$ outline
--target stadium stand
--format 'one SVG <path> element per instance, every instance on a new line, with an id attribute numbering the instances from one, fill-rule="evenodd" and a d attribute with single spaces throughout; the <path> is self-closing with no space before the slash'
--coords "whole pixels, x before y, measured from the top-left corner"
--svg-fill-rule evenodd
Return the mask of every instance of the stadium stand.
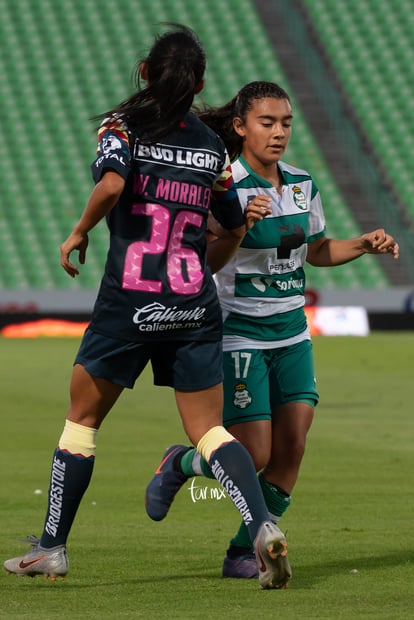
<path id="1" fill-rule="evenodd" d="M 414 120 L 410 109 L 414 82 L 414 69 L 412 63 L 412 27 L 414 20 L 411 1 L 397 0 L 391 5 L 385 0 L 366 0 L 359 2 L 355 0 L 333 3 L 328 0 L 295 0 L 310 27 L 322 45 L 321 51 L 341 92 L 343 99 L 351 110 L 352 119 L 374 161 L 379 180 L 371 198 L 382 220 L 389 227 L 394 228 L 403 247 L 402 258 L 408 265 L 410 272 L 414 254 L 414 205 L 411 200 L 414 184 L 411 162 L 414 144 Z M 388 195 L 385 199 L 380 194 L 385 186 Z M 412 276 L 408 275 L 408 281 L 412 282 Z M 361 166 L 361 176 L 365 172 Z"/>
<path id="2" fill-rule="evenodd" d="M 96 145 L 95 123 L 90 119 L 128 94 L 132 90 L 131 70 L 138 55 L 143 52 L 162 21 L 184 22 L 197 31 L 206 48 L 208 56 L 207 85 L 203 97 L 209 103 L 221 103 L 230 98 L 246 82 L 257 79 L 276 80 L 290 92 L 289 83 L 251 0 L 126 0 L 119 2 L 112 0 L 0 0 L 0 35 L 2 39 L 0 101 L 3 135 L 0 145 L 0 155 L 3 169 L 0 179 L 0 289 L 92 289 L 98 285 L 106 254 L 107 234 L 103 222 L 92 232 L 86 265 L 78 279 L 69 279 L 59 265 L 58 248 L 82 210 L 92 185 L 89 165 L 93 159 Z M 333 236 L 347 237 L 359 234 L 360 229 L 337 187 L 326 160 L 308 126 L 299 104 L 292 95 L 295 112 L 295 129 L 286 160 L 310 171 L 321 190 L 329 223 L 328 233 Z M 308 285 L 312 287 L 386 287 L 389 280 L 374 257 L 366 257 L 363 265 L 358 262 L 336 269 L 308 269 Z M 308 3 L 316 22 L 332 3 L 317 0 Z M 329 19 L 321 20 L 327 41 L 334 17 L 333 11 Z"/>
<path id="3" fill-rule="evenodd" d="M 353 106 L 356 113 L 366 130 L 377 156 L 389 170 L 395 186 L 403 186 L 408 195 L 414 190 L 414 178 L 408 164 L 414 147 L 414 121 L 411 111 L 412 86 L 414 79 L 414 70 L 411 60 L 412 34 L 412 4 L 399 0 L 393 4 L 393 10 L 389 10 L 390 4 L 384 0 L 359 2 L 351 0 L 347 4 L 347 11 L 342 11 L 342 3 L 332 3 L 327 0 L 305 0 L 305 4 L 327 50 L 331 61 Z M 414 217 L 414 205 L 410 201 L 407 205 Z M 389 132 L 392 127 L 392 140 Z"/>
<path id="4" fill-rule="evenodd" d="M 410 108 L 413 91 L 414 71 L 411 58 L 412 30 L 412 5 L 402 0 L 395 2 L 391 12 L 387 2 L 380 0 L 360 2 L 349 0 L 345 11 L 340 3 L 332 3 L 327 0 L 305 0 L 304 3 L 323 42 L 332 63 L 352 104 L 372 143 L 378 157 L 390 170 L 395 186 L 402 185 L 409 194 L 414 190 L 414 178 L 407 163 L 413 151 L 414 143 L 414 122 Z M 409 208 L 414 217 L 414 205 L 407 203 Z M 389 132 L 391 126 L 393 132 L 392 145 Z"/>

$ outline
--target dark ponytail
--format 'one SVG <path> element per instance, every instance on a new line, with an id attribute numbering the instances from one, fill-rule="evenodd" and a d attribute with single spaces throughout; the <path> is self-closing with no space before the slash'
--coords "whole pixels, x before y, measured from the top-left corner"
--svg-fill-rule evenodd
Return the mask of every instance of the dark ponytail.
<path id="1" fill-rule="evenodd" d="M 230 158 L 232 161 L 238 157 L 242 149 L 242 138 L 233 130 L 233 120 L 235 116 L 235 107 L 236 97 L 223 106 L 215 108 L 210 107 L 206 107 L 198 113 L 199 118 L 222 138 L 224 142 Z"/>
<path id="2" fill-rule="evenodd" d="M 155 142 L 177 128 L 187 112 L 191 109 L 196 92 L 202 83 L 206 66 L 206 58 L 204 50 L 197 36 L 191 29 L 179 24 L 168 24 L 172 29 L 157 37 L 147 57 L 138 62 L 135 72 L 136 92 L 113 109 L 100 115 L 100 119 L 114 115 L 121 115 L 131 129 L 135 129 L 140 135 L 142 141 Z M 146 86 L 140 89 L 142 63 L 146 63 Z"/>

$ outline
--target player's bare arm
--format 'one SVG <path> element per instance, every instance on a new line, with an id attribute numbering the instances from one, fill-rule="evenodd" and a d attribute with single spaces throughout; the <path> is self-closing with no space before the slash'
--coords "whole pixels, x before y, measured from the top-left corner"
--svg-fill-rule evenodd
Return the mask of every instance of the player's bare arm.
<path id="1" fill-rule="evenodd" d="M 308 246 L 307 262 L 314 266 L 323 267 L 336 266 L 341 265 L 356 259 L 367 253 L 374 254 L 384 254 L 388 253 L 392 255 L 394 259 L 399 259 L 399 247 L 392 237 L 386 233 L 382 228 L 365 234 L 358 237 L 346 240 L 331 239 L 326 237 L 323 237 L 312 242 Z"/>
<path id="2" fill-rule="evenodd" d="M 70 276 L 74 277 L 79 274 L 79 270 L 70 260 L 70 253 L 76 249 L 79 253 L 79 263 L 84 265 L 88 243 L 88 233 L 115 205 L 118 201 L 121 195 L 125 185 L 125 179 L 115 172 L 109 171 L 104 174 L 102 178 L 95 186 L 90 196 L 84 211 L 80 219 L 69 236 L 60 246 L 61 258 L 61 265 Z"/>
<path id="3" fill-rule="evenodd" d="M 232 258 L 240 244 L 246 232 L 246 227 L 242 226 L 235 229 L 229 230 L 225 229 L 214 217 L 211 213 L 209 213 L 208 226 L 206 235 L 207 243 L 207 261 L 212 273 L 216 273 Z"/>
<path id="4" fill-rule="evenodd" d="M 210 212 L 209 214 L 207 228 L 207 239 L 208 245 L 207 249 L 208 263 L 212 272 L 215 273 L 221 269 L 234 255 L 247 230 L 253 227 L 255 223 L 261 220 L 267 215 L 271 214 L 271 210 L 269 206 L 271 199 L 267 196 L 258 196 L 255 200 L 250 202 L 245 210 L 246 225 L 235 229 L 229 230 L 225 229 L 214 217 Z"/>

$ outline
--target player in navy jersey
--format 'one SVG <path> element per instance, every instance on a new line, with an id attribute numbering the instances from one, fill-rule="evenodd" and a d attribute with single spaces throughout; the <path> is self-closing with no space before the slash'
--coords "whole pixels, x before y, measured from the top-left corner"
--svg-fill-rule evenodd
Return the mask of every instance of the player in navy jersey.
<path id="1" fill-rule="evenodd" d="M 41 538 L 28 537 L 34 548 L 24 556 L 5 561 L 6 571 L 22 575 L 43 574 L 52 578 L 64 577 L 69 570 L 66 542 L 78 508 L 92 475 L 98 429 L 125 387 L 131 388 L 149 361 L 152 366 L 155 384 L 173 387 L 185 432 L 207 461 L 243 517 L 258 555 L 262 588 L 278 588 L 286 585 L 286 542 L 283 533 L 272 524 L 255 471 L 254 464 L 246 449 L 222 426 L 223 389 L 222 382 L 222 319 L 215 285 L 207 261 L 206 229 L 210 208 L 226 235 L 210 246 L 211 263 L 216 269 L 232 256 L 246 231 L 245 218 L 233 185 L 228 156 L 223 141 L 191 111 L 194 97 L 204 86 L 205 54 L 197 36 L 185 26 L 173 25 L 161 36 L 157 37 L 147 57 L 137 67 L 137 92 L 103 116 L 99 131 L 97 156 L 92 166 L 95 185 L 81 218 L 61 247 L 61 265 L 72 278 L 79 274 L 70 253 L 78 250 L 80 264 L 85 262 L 89 231 L 106 216 L 110 239 L 105 270 L 91 319 L 75 359 L 70 389 L 70 404 L 65 426 L 53 456 L 47 511 Z M 173 460 L 167 458 L 161 467 L 164 484 L 176 484 L 175 474 L 169 481 L 168 472 Z M 248 219 L 249 226 L 263 218 L 259 213 Z"/>
<path id="2" fill-rule="evenodd" d="M 224 426 L 246 446 L 253 458 L 272 521 L 276 524 L 290 503 L 290 496 L 296 482 L 305 448 L 306 438 L 318 400 L 311 342 L 304 309 L 305 274 L 304 267 L 306 261 L 315 266 L 331 266 L 343 264 L 367 253 L 381 254 L 388 253 L 398 259 L 399 246 L 382 228 L 347 241 L 327 238 L 324 214 L 318 189 L 309 173 L 281 161 L 290 140 L 293 114 L 288 94 L 275 83 L 254 82 L 247 85 L 225 106 L 202 113 L 201 118 L 223 137 L 232 160 L 233 175 L 240 200 L 246 214 L 266 215 L 245 236 L 234 256 L 215 276 L 224 319 Z M 164 519 L 180 485 L 189 477 L 196 475 L 213 477 L 210 466 L 195 449 L 177 445 L 167 450 L 164 459 L 173 451 L 177 484 L 165 488 L 161 496 L 152 491 L 160 486 L 159 475 L 154 476 L 147 488 L 147 512 L 152 519 Z M 243 523 L 230 544 L 223 566 L 223 576 L 241 578 L 257 577 L 257 562 L 246 529 Z M 214 222 L 210 222 L 210 228 L 214 233 Z"/>

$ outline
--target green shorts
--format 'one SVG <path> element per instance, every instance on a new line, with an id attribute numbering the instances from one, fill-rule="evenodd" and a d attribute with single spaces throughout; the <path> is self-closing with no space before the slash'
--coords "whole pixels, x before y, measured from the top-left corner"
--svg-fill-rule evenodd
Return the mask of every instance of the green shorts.
<path id="1" fill-rule="evenodd" d="M 222 362 L 222 341 L 215 342 L 205 341 L 165 341 L 140 343 L 136 342 L 127 342 L 105 336 L 87 329 L 84 335 L 74 363 L 80 364 L 93 376 L 102 378 L 127 388 L 133 388 L 136 380 L 149 362 L 152 366 L 154 386 L 169 386 L 181 391 L 195 391 L 205 389 L 221 383 L 223 379 Z"/>
<path id="2" fill-rule="evenodd" d="M 316 406 L 319 397 L 316 387 L 312 346 L 311 340 L 306 340 L 296 344 L 280 348 L 259 350 L 255 349 L 247 349 L 224 352 L 224 397 L 225 401 L 223 419 L 226 427 L 236 424 L 250 421 L 271 419 L 273 410 L 279 405 L 289 402 L 307 402 Z"/>

